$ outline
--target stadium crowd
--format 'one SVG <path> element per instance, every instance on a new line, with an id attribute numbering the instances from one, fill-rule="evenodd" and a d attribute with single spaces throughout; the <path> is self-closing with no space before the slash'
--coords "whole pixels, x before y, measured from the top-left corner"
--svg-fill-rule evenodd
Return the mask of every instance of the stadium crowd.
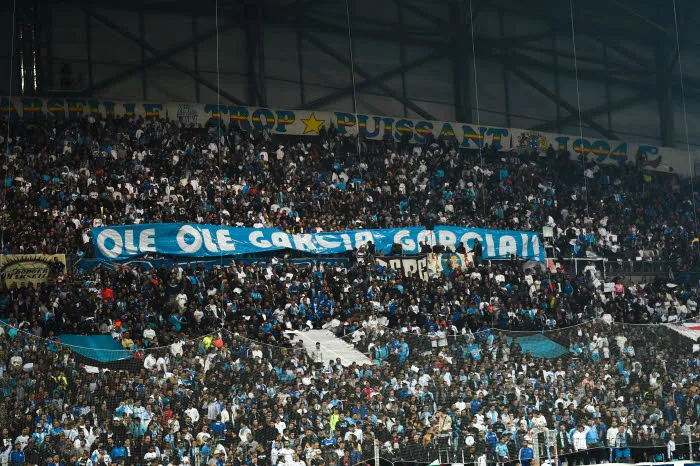
<path id="1" fill-rule="evenodd" d="M 572 161 L 565 150 L 533 152 L 528 144 L 510 153 L 500 153 L 486 146 L 482 152 L 461 150 L 451 140 L 438 140 L 422 146 L 386 141 L 361 140 L 359 157 L 355 138 L 343 136 L 331 127 L 315 140 L 292 138 L 284 140 L 266 133 L 245 132 L 235 125 L 220 129 L 214 119 L 202 128 L 184 128 L 178 121 L 130 119 L 47 120 L 12 123 L 7 166 L 5 248 L 10 253 L 90 251 L 89 228 L 95 224 L 123 224 L 182 221 L 232 225 L 274 227 L 290 232 L 331 231 L 438 224 L 541 231 L 543 226 L 552 226 L 561 257 L 586 257 L 587 252 L 635 258 L 642 249 L 657 259 L 678 261 L 686 267 L 698 259 L 693 210 L 688 182 L 672 175 L 654 174 L 655 182 L 639 169 L 644 157 L 638 157 L 638 164 L 599 165 L 590 156 L 584 161 Z"/>
<path id="2" fill-rule="evenodd" d="M 593 274 L 525 268 L 518 260 L 487 264 L 475 253 L 474 263 L 424 280 L 377 264 L 372 257 L 384 252 L 362 249 L 349 258 L 301 263 L 278 257 L 261 264 L 228 259 L 220 266 L 74 268 L 49 284 L 0 290 L 0 307 L 4 321 L 0 342 L 3 463 L 98 466 L 116 463 L 131 465 L 355 465 L 373 460 L 377 445 L 385 461 L 430 463 L 438 457 L 457 462 L 487 464 L 530 461 L 537 427 L 563 432 L 555 441 L 567 463 L 687 458 L 700 411 L 696 374 L 700 360 L 662 323 L 684 321 L 698 316 L 696 283 L 668 284 L 665 278 L 638 285 L 617 281 L 614 293 L 602 293 Z M 354 142 L 331 129 L 314 139 L 292 140 L 228 128 L 219 140 L 215 123 L 193 129 L 162 120 L 91 120 L 12 123 L 7 162 L 3 240 L 6 253 L 92 253 L 89 229 L 97 224 L 180 221 L 275 227 L 293 232 L 439 224 L 530 230 L 553 226 L 559 256 L 595 254 L 636 257 L 641 249 L 658 259 L 673 261 L 677 272 L 696 270 L 699 263 L 687 183 L 671 175 L 660 183 L 648 183 L 640 166 L 600 166 L 591 161 L 571 161 L 566 153 L 531 154 L 527 149 L 505 155 L 486 148 L 482 154 L 456 149 L 443 140 L 416 147 L 392 141 L 362 141 L 359 157 Z M 308 355 L 299 343 L 308 328 L 329 328 L 371 357 L 373 366 L 345 365 L 324 355 L 322 347 Z M 111 334 L 129 353 L 129 358 L 101 365 L 61 344 L 58 334 Z M 568 351 L 558 359 L 542 359 L 523 349 L 515 331 L 544 332 Z"/>

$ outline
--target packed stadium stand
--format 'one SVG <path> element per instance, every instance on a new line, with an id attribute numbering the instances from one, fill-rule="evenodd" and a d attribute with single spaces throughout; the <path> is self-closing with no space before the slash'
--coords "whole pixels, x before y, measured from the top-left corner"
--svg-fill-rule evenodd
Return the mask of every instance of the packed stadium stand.
<path id="1" fill-rule="evenodd" d="M 700 200 L 695 169 L 699 154 L 686 125 L 685 144 L 679 144 L 672 125 L 660 123 L 659 137 L 635 133 L 628 144 L 594 118 L 595 108 L 582 111 L 520 70 L 528 60 L 503 63 L 497 79 L 516 76 L 557 104 L 556 120 L 521 117 L 524 129 L 512 128 L 508 102 L 504 121 L 480 120 L 479 87 L 457 55 L 454 59 L 454 98 L 449 111 L 406 90 L 395 92 L 388 71 L 372 77 L 362 54 L 353 56 L 353 21 L 359 38 L 392 41 L 378 33 L 389 26 L 356 12 L 364 2 L 336 2 L 335 8 L 296 2 L 213 2 L 206 15 L 186 2 L 129 2 L 108 8 L 100 3 L 62 0 L 50 6 L 11 5 L 10 78 L 1 104 L 0 145 L 3 175 L 0 249 L 0 466 L 354 466 L 425 465 L 524 466 L 689 461 L 700 458 L 700 308 Z M 352 104 L 341 100 L 345 86 L 308 102 L 300 69 L 301 102 L 266 97 L 262 28 L 283 28 L 285 20 L 297 35 L 350 69 Z M 408 0 L 393 3 L 411 31 L 449 26 L 450 43 L 469 47 L 476 79 L 478 47 L 497 47 L 485 31 L 476 31 L 472 1 L 437 2 L 433 9 Z M 78 11 L 87 18 L 85 26 L 72 26 L 90 45 L 107 28 L 140 46 L 139 63 L 110 63 L 112 51 L 88 45 L 88 59 L 71 58 L 61 14 Z M 154 87 L 176 85 L 156 65 L 162 61 L 197 85 L 193 103 L 153 103 Z M 146 24 L 157 30 L 161 15 L 188 32 L 191 42 L 162 52 L 150 44 Z M 249 98 L 242 100 L 222 89 L 241 77 L 218 61 L 239 53 L 226 47 L 242 47 Z M 659 120 L 673 116 L 674 71 L 659 94 Z M 679 33 L 674 1 L 674 18 L 658 19 L 679 49 L 694 40 Z M 553 12 L 571 23 L 571 29 L 546 31 L 561 39 L 574 31 L 574 2 Z M 322 32 L 331 35 L 340 20 L 350 50 L 316 38 Z M 579 69 L 575 47 L 572 57 L 577 94 L 580 74 L 592 81 L 597 69 Z M 134 8 L 140 9 L 139 35 L 120 22 Z M 691 27 L 695 9 L 680 1 L 684 27 Z M 615 34 L 613 22 L 597 24 L 588 34 Z M 691 76 L 681 98 L 697 99 L 697 84 Z M 484 5 L 483 25 L 505 15 Z M 140 73 L 142 89 L 116 85 Z M 177 54 L 195 47 L 192 70 Z M 245 48 L 224 34 L 243 29 Z M 213 22 L 214 30 L 202 39 L 198 23 Z M 106 78 L 96 72 L 107 63 L 117 75 Z M 88 61 L 87 78 L 71 71 Z M 606 76 L 617 87 L 637 82 Z M 198 43 L 216 62 L 198 58 Z M 327 28 L 313 16 L 327 10 Z M 475 93 L 475 114 L 464 94 Z M 517 20 L 517 2 L 505 2 Z M 574 124 L 578 137 L 562 132 Z"/>

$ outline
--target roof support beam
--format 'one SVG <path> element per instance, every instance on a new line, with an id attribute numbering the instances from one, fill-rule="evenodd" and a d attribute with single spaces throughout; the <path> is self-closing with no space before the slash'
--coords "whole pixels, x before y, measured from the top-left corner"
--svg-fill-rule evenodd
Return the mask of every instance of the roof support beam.
<path id="1" fill-rule="evenodd" d="M 472 122 L 471 87 L 472 82 L 469 63 L 472 57 L 471 37 L 469 36 L 470 28 L 466 19 L 469 12 L 464 0 L 454 0 L 449 3 L 451 40 L 453 81 L 455 113 L 456 120 L 460 122 Z"/>
<path id="2" fill-rule="evenodd" d="M 147 59 L 143 66 L 147 67 L 151 67 L 163 62 L 168 62 L 172 57 L 189 48 L 215 37 L 217 33 L 215 28 L 206 32 L 191 39 L 178 44 Z M 112 76 L 94 84 L 92 88 L 92 94 L 121 82 L 128 78 L 141 72 L 142 65 L 135 65 L 124 70 Z M 220 26 L 219 30 L 219 34 L 235 28 L 240 25 L 236 22 L 228 22 Z M 194 72 L 198 74 L 196 70 Z"/>
<path id="3" fill-rule="evenodd" d="M 266 99 L 264 64 L 264 51 L 262 13 L 261 4 L 250 2 L 245 5 L 244 12 L 246 19 L 244 26 L 246 45 L 247 62 L 248 84 L 248 105 L 254 106 L 258 105 L 263 106 L 267 105 Z"/>
<path id="4" fill-rule="evenodd" d="M 423 10 L 417 6 L 411 3 L 410 0 L 394 0 L 394 4 L 395 3 L 401 8 L 411 12 L 420 17 L 430 21 L 437 27 L 440 28 L 447 26 L 447 22 L 443 19 L 436 16 L 432 14 L 428 11 Z"/>
<path id="5" fill-rule="evenodd" d="M 166 59 L 165 62 L 175 69 L 187 75 L 204 86 L 218 93 L 223 97 L 227 99 L 231 102 L 240 105 L 246 105 L 243 101 L 224 90 L 219 89 L 216 84 L 210 82 L 197 73 L 191 70 L 177 61 L 172 59 Z M 103 15 L 94 11 L 85 11 L 85 12 L 109 28 L 114 30 L 126 38 L 138 44 L 144 49 L 150 53 L 158 56 L 161 52 L 144 40 L 130 32 Z"/>
<path id="6" fill-rule="evenodd" d="M 349 69 L 353 66 L 347 57 L 340 54 L 335 50 L 324 42 L 320 40 L 303 30 L 299 30 L 300 35 L 309 42 L 324 53 L 328 55 Z M 408 108 L 415 112 L 423 118 L 430 120 L 438 120 L 434 116 L 427 111 L 410 100 L 405 98 L 399 93 L 382 83 L 378 83 L 376 86 L 389 96 L 404 104 Z M 355 64 L 354 68 L 356 73 L 367 81 L 373 77 L 363 68 Z"/>
<path id="7" fill-rule="evenodd" d="M 578 109 L 574 106 L 545 87 L 532 77 L 520 69 L 505 62 L 504 65 L 509 67 L 510 72 L 534 89 L 546 97 L 559 105 L 564 109 L 570 113 L 578 116 Z M 619 139 L 616 135 L 597 123 L 591 118 L 581 113 L 581 120 L 593 129 L 597 131 L 605 137 L 609 139 Z"/>
<path id="8" fill-rule="evenodd" d="M 658 109 L 660 140 L 661 139 L 663 145 L 669 147 L 673 145 L 674 137 L 674 125 L 673 92 L 671 81 L 672 75 L 667 72 L 667 59 L 671 46 L 664 30 L 656 32 L 658 39 L 654 49 L 656 94 Z"/>
<path id="9" fill-rule="evenodd" d="M 582 119 L 585 118 L 589 119 L 608 112 L 612 110 L 617 110 L 629 107 L 652 99 L 655 97 L 647 92 L 640 92 L 636 94 L 616 101 L 614 101 L 590 108 L 581 112 Z M 537 125 L 531 129 L 542 132 L 557 130 L 557 122 L 555 121 L 550 121 Z M 559 120 L 558 125 L 563 126 L 578 122 L 578 113 L 577 111 Z"/>
<path id="10" fill-rule="evenodd" d="M 356 84 L 355 88 L 358 92 L 382 83 L 387 80 L 428 63 L 432 61 L 437 60 L 445 56 L 447 52 L 443 50 L 440 50 L 407 63 L 403 66 L 400 66 L 370 77 L 370 78 Z M 303 108 L 316 109 L 333 102 L 345 96 L 350 95 L 353 91 L 353 87 L 349 86 L 307 103 Z"/>

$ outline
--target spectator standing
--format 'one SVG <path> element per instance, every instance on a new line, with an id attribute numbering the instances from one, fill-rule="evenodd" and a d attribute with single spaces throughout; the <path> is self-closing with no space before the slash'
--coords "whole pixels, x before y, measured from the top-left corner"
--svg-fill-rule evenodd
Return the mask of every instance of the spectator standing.
<path id="1" fill-rule="evenodd" d="M 631 462 L 630 447 L 630 435 L 627 429 L 624 425 L 618 426 L 618 432 L 616 437 L 615 446 L 615 462 Z"/>
<path id="2" fill-rule="evenodd" d="M 575 457 L 575 461 L 581 464 L 585 464 L 588 456 L 587 449 L 586 434 L 584 428 L 584 426 L 580 424 L 577 428 L 576 432 L 573 435 L 573 448 L 576 453 Z"/>
<path id="3" fill-rule="evenodd" d="M 520 449 L 518 458 L 521 466 L 530 466 L 532 461 L 534 452 L 527 439 L 524 444 Z"/>
<path id="4" fill-rule="evenodd" d="M 314 351 L 313 352 L 313 360 L 315 364 L 317 369 L 322 369 L 324 365 L 324 360 L 323 351 L 322 351 L 320 342 L 316 342 Z"/>

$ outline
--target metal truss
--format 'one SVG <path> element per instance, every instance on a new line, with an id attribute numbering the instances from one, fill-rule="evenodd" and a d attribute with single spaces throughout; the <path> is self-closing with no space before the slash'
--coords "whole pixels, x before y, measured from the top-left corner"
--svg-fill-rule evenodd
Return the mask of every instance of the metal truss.
<path id="1" fill-rule="evenodd" d="M 399 66 L 377 73 L 355 63 L 356 91 L 377 91 L 401 103 L 403 107 L 426 119 L 436 119 L 432 113 L 408 96 L 404 78 L 400 89 L 395 89 L 388 81 L 441 59 L 450 58 L 450 72 L 453 89 L 455 114 L 458 121 L 472 122 L 471 97 L 472 93 L 471 42 L 473 33 L 477 61 L 502 65 L 507 118 L 510 122 L 509 85 L 512 76 L 557 105 L 556 119 L 533 125 L 535 130 L 552 131 L 579 121 L 579 107 L 560 96 L 559 77 L 576 77 L 572 64 L 573 53 L 555 48 L 557 39 L 570 39 L 568 3 L 554 0 L 472 0 L 475 31 L 470 30 L 468 0 L 436 0 L 428 4 L 410 0 L 391 0 L 398 14 L 392 19 L 351 12 L 352 38 L 399 44 L 401 52 Z M 673 142 L 673 100 L 680 96 L 679 81 L 674 73 L 678 56 L 673 25 L 663 1 L 639 3 L 632 0 L 576 0 L 575 5 L 576 35 L 599 44 L 602 52 L 599 56 L 582 54 L 576 57 L 579 64 L 577 77 L 583 81 L 604 84 L 605 103 L 581 109 L 581 121 L 605 138 L 616 139 L 611 123 L 611 112 L 651 101 L 658 102 L 660 139 L 667 145 Z M 322 40 L 325 35 L 348 36 L 343 0 L 251 0 L 221 1 L 219 34 L 239 28 L 245 33 L 248 87 L 243 97 L 221 88 L 221 97 L 230 103 L 267 106 L 264 30 L 269 26 L 295 32 L 300 66 L 303 61 L 301 42 L 308 43 L 349 70 L 352 66 L 346 49 L 338 50 Z M 191 78 L 199 86 L 217 91 L 216 84 L 206 79 L 198 69 L 197 46 L 217 35 L 216 29 L 200 31 L 193 25 L 192 37 L 162 51 L 147 42 L 138 31 L 127 30 L 102 12 L 102 6 L 130 11 L 153 13 L 162 12 L 162 6 L 143 0 L 127 0 L 106 4 L 98 0 L 56 0 L 51 7 L 70 6 L 80 8 L 86 15 L 141 47 L 142 59 L 140 65 L 130 65 L 110 77 L 94 82 L 90 73 L 86 95 L 93 95 L 140 74 L 157 65 L 165 64 Z M 685 54 L 700 48 L 700 39 L 692 35 L 692 19 L 700 9 L 700 1 L 678 0 L 681 42 Z M 303 78 L 300 70 L 302 107 L 312 109 L 325 107 L 352 94 L 353 88 L 349 85 L 308 101 L 304 99 Z M 167 13 L 202 18 L 213 15 L 213 8 L 201 9 L 195 0 L 172 0 L 167 3 Z M 505 13 L 541 25 L 543 30 L 522 34 L 507 33 L 502 23 Z M 481 31 L 478 26 L 478 17 L 485 12 L 497 13 L 501 21 L 500 31 Z M 700 76 L 684 76 L 686 99 L 700 99 Z M 195 68 L 188 67 L 174 57 L 191 48 L 195 50 Z M 554 74 L 555 88 L 550 89 L 535 78 L 532 70 Z M 417 58 L 406 59 L 405 49 L 411 45 L 429 49 Z M 612 100 L 611 85 L 634 91 L 631 96 Z M 598 117 L 608 114 L 607 126 Z M 406 23 L 409 16 L 420 20 Z M 92 54 L 88 43 L 89 61 Z M 542 44 L 551 41 L 552 47 Z"/>

